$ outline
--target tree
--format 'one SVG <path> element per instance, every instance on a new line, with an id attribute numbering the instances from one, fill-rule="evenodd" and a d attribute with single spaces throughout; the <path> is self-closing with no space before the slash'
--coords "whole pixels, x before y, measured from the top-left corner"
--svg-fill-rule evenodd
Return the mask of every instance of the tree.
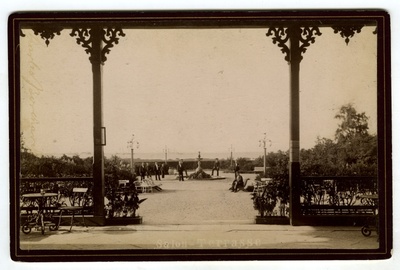
<path id="1" fill-rule="evenodd" d="M 371 170 L 372 166 L 376 168 L 377 162 L 376 156 L 377 152 L 377 143 L 376 136 L 373 136 L 368 133 L 369 128 L 368 125 L 368 118 L 363 111 L 363 113 L 357 113 L 356 109 L 350 104 L 341 106 L 339 113 L 334 118 L 341 120 L 335 135 L 338 147 L 338 155 L 341 168 L 348 173 L 357 174 L 363 174 L 363 172 L 370 173 L 376 170 Z"/>
<path id="2" fill-rule="evenodd" d="M 73 177 L 88 176 L 92 175 L 92 170 L 93 158 L 91 157 L 87 158 L 83 160 L 77 155 L 70 157 L 64 154 L 59 158 L 52 156 L 43 156 L 39 157 L 32 153 L 25 145 L 23 133 L 21 133 L 21 144 L 20 167 L 20 172 L 22 177 L 66 177 L 68 176 Z"/>
<path id="3" fill-rule="evenodd" d="M 324 138 L 317 138 L 316 144 L 313 148 L 308 150 L 302 149 L 300 153 L 301 161 L 301 173 L 308 176 L 327 175 L 332 175 L 332 176 L 340 174 L 337 164 L 339 163 L 338 158 L 338 150 L 336 142 L 330 139 Z"/>
<path id="4" fill-rule="evenodd" d="M 114 155 L 109 159 L 105 158 L 104 171 L 107 180 L 109 181 L 113 181 L 117 183 L 117 180 L 133 180 L 135 179 L 135 175 L 133 175 L 130 171 L 130 169 L 123 165 L 122 159 L 115 155 Z"/>
<path id="5" fill-rule="evenodd" d="M 347 175 L 376 175 L 377 171 L 377 136 L 368 134 L 368 117 L 363 113 L 357 113 L 356 109 L 350 104 L 342 106 L 335 118 L 341 120 L 336 131 L 334 140 L 323 138 L 318 138 L 315 146 L 309 150 L 302 149 L 301 153 L 301 170 L 303 175 L 330 175 L 334 176 Z"/>
<path id="6" fill-rule="evenodd" d="M 335 118 L 341 120 L 341 122 L 338 127 L 335 134 L 335 139 L 339 142 L 345 140 L 350 140 L 355 137 L 364 136 L 368 136 L 368 118 L 365 113 L 357 113 L 356 109 L 354 108 L 352 104 L 348 104 L 342 106 L 339 111 L 339 113 L 335 115 Z"/>

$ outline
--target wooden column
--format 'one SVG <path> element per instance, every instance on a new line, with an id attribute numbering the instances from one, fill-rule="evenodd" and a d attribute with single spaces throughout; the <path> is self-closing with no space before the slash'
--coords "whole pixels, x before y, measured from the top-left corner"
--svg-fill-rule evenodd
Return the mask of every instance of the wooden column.
<path id="1" fill-rule="evenodd" d="M 104 206 L 105 190 L 104 167 L 104 157 L 103 148 L 106 143 L 106 131 L 103 125 L 103 100 L 102 67 L 107 59 L 105 55 L 109 53 L 114 44 L 118 44 L 119 36 L 125 36 L 121 28 L 107 28 L 101 25 L 94 25 L 89 28 L 73 28 L 70 36 L 77 36 L 77 43 L 83 46 L 86 52 L 90 55 L 89 59 L 92 66 L 93 92 L 93 131 L 94 145 L 93 168 L 93 192 L 94 214 L 93 222 L 97 225 L 105 225 L 105 215 Z"/>
<path id="2" fill-rule="evenodd" d="M 302 26 L 295 23 L 284 26 L 268 28 L 267 36 L 272 36 L 273 43 L 278 45 L 285 56 L 285 60 L 288 61 L 290 68 L 290 119 L 289 158 L 289 176 L 290 196 L 289 200 L 290 204 L 290 213 L 289 213 L 291 225 L 302 225 L 301 214 L 300 196 L 301 192 L 300 159 L 300 101 L 299 97 L 300 89 L 300 63 L 302 59 L 302 55 L 310 44 L 315 42 L 315 35 L 321 35 L 318 27 L 312 26 Z"/>
<path id="3" fill-rule="evenodd" d="M 299 225 L 300 213 L 300 186 L 301 182 L 300 175 L 300 101 L 299 97 L 300 89 L 299 81 L 300 75 L 300 64 L 301 58 L 300 43 L 299 39 L 301 34 L 301 27 L 293 26 L 288 29 L 288 33 L 290 38 L 290 113 L 290 121 L 289 166 L 290 203 L 290 219 L 291 225 Z"/>
<path id="4" fill-rule="evenodd" d="M 94 184 L 93 189 L 94 213 L 94 221 L 100 225 L 104 225 L 105 221 L 104 216 L 104 198 L 105 194 L 104 169 L 104 156 L 103 149 L 105 142 L 104 143 L 103 133 L 106 130 L 103 130 L 103 108 L 102 67 L 103 64 L 101 56 L 102 52 L 102 43 L 103 29 L 99 27 L 93 27 L 90 32 L 91 32 L 92 45 L 91 60 L 93 80 L 93 136 L 94 140 L 93 173 Z"/>

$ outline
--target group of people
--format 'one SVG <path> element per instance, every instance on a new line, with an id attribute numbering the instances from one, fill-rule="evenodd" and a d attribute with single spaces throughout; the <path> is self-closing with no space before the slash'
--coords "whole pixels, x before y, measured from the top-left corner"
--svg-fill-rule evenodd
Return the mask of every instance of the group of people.
<path id="1" fill-rule="evenodd" d="M 161 177 L 164 178 L 165 176 L 165 165 L 163 162 L 160 166 L 156 161 L 153 166 L 151 166 L 147 163 L 145 163 L 143 162 L 139 168 L 139 174 L 142 180 L 146 178 L 151 178 L 152 180 L 152 175 L 156 176 L 155 177 L 155 180 L 157 180 L 161 181 Z"/>
<path id="2" fill-rule="evenodd" d="M 142 163 L 138 170 L 142 180 L 147 177 L 151 179 L 153 174 L 156 180 L 161 180 L 161 175 L 163 179 L 165 175 L 165 165 L 163 164 L 159 165 L 156 161 L 152 167 L 147 163 Z M 233 192 L 237 192 L 238 190 L 243 189 L 246 185 L 240 172 L 240 168 L 237 161 L 235 161 L 234 170 L 235 177 L 229 190 Z M 188 177 L 187 170 L 183 162 L 183 160 L 179 160 L 177 167 L 178 177 L 179 181 L 184 181 L 184 174 Z M 213 176 L 215 170 L 218 177 L 219 173 L 220 164 L 218 158 L 217 158 L 214 163 L 212 171 Z"/>

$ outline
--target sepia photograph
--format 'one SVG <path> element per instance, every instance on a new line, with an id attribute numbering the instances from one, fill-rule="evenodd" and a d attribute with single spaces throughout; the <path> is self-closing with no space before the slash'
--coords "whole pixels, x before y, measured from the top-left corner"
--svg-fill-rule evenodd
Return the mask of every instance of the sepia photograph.
<path id="1" fill-rule="evenodd" d="M 382 10 L 274 10 L 221 11 L 17 12 L 10 15 L 8 23 L 9 57 L 11 256 L 14 261 L 122 261 L 287 260 L 356 259 L 369 260 L 390 258 L 392 249 L 391 71 L 389 14 Z"/>

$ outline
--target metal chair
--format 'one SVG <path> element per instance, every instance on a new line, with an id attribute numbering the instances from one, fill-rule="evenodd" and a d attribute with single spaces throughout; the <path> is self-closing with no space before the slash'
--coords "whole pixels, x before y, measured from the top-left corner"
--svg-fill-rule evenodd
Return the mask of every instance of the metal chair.
<path id="1" fill-rule="evenodd" d="M 74 223 L 74 219 L 76 214 L 81 214 L 82 216 L 82 220 L 85 227 L 87 227 L 85 221 L 84 212 L 86 204 L 87 206 L 88 199 L 87 194 L 88 188 L 73 188 L 71 195 L 69 197 L 69 205 L 63 205 L 58 208 L 60 211 L 59 221 L 58 226 L 59 227 L 61 223 L 63 213 L 66 212 L 71 214 L 70 227 L 70 232 L 72 229 L 72 227 Z"/>

